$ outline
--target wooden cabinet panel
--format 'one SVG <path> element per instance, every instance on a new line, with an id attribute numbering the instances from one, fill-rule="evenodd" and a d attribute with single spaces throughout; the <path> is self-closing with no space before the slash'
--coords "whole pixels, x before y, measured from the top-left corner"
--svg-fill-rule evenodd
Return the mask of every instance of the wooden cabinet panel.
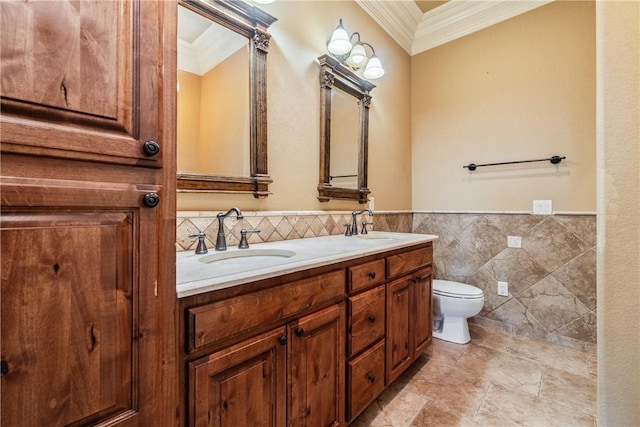
<path id="1" fill-rule="evenodd" d="M 432 272 L 431 268 L 427 268 L 416 273 L 413 283 L 414 292 L 413 325 L 415 340 L 415 354 L 416 358 L 421 353 L 431 344 L 432 340 Z"/>
<path id="2" fill-rule="evenodd" d="M 340 303 L 300 319 L 288 326 L 289 336 L 288 354 L 289 370 L 288 378 L 289 384 L 287 424 L 291 427 L 312 427 L 341 426 L 345 424 L 344 371 L 344 333 L 345 329 L 344 304 Z"/>
<path id="3" fill-rule="evenodd" d="M 189 426 L 231 427 L 256 426 L 272 427 L 285 426 L 286 408 L 286 346 L 279 340 L 286 334 L 286 329 L 282 327 L 240 343 L 190 363 L 189 368 Z"/>
<path id="4" fill-rule="evenodd" d="M 40 210 L 22 210 L 3 214 L 1 222 L 2 270 L 1 298 L 2 302 L 2 359 L 8 370 L 2 377 L 2 423 L 8 425 L 61 425 L 103 422 L 119 417 L 134 417 L 137 405 L 135 396 L 139 391 L 135 378 L 140 376 L 133 362 L 139 353 L 136 341 L 139 331 L 135 311 L 138 303 L 139 283 L 132 278 L 137 262 L 132 247 L 140 218 L 135 210 L 83 211 L 48 212 Z"/>
<path id="5" fill-rule="evenodd" d="M 348 356 L 350 357 L 358 353 L 377 340 L 385 336 L 385 287 L 384 285 L 348 298 L 349 308 L 348 333 Z"/>
<path id="6" fill-rule="evenodd" d="M 383 340 L 357 357 L 348 362 L 347 371 L 347 386 L 348 394 L 347 419 L 352 420 L 374 400 L 385 388 L 385 342 Z"/>
<path id="7" fill-rule="evenodd" d="M 410 331 L 410 324 L 413 320 L 410 316 L 412 305 L 412 290 L 411 286 L 412 282 L 409 278 L 404 278 L 395 281 L 387 285 L 387 335 L 386 339 L 387 343 L 386 356 L 386 381 L 389 384 L 409 366 L 413 360 L 413 340 Z"/>
<path id="8" fill-rule="evenodd" d="M 344 295 L 344 269 L 255 292 L 188 309 L 188 342 L 189 350 L 198 349 L 220 340 L 231 337 L 269 323 L 277 322 L 313 306 L 321 304 Z M 218 327 L 224 323 L 225 328 Z"/>
<path id="9" fill-rule="evenodd" d="M 162 8 L 149 2 L 137 2 L 124 0 L 75 2 L 69 0 L 52 2 L 3 1 L 0 10 L 0 25 L 3 29 L 1 41 L 1 65 L 2 151 L 135 165 L 160 166 L 161 154 L 147 155 L 142 145 L 149 139 L 161 143 L 162 87 L 159 83 L 162 75 L 162 46 L 159 42 L 163 19 Z M 154 22 L 159 24 L 143 26 L 142 22 Z"/>
<path id="10" fill-rule="evenodd" d="M 169 261 L 175 254 L 175 34 L 176 22 L 175 3 L 120 0 L 91 2 L 65 0 L 53 2 L 2 1 L 0 5 L 0 93 L 2 229 L 2 358 L 8 370 L 1 380 L 2 425 L 176 425 L 178 416 L 175 329 L 175 270 Z M 144 142 L 154 139 L 162 151 L 145 153 Z M 151 200 L 160 201 L 154 209 Z"/>
<path id="11" fill-rule="evenodd" d="M 432 261 L 433 248 L 432 248 L 431 244 L 427 247 L 414 250 L 387 257 L 387 278 L 391 279 L 416 270 L 424 266 L 430 265 Z"/>
<path id="12" fill-rule="evenodd" d="M 384 282 L 385 278 L 385 259 L 378 260 L 369 262 L 354 266 L 348 268 L 348 280 L 349 292 L 355 292 Z"/>

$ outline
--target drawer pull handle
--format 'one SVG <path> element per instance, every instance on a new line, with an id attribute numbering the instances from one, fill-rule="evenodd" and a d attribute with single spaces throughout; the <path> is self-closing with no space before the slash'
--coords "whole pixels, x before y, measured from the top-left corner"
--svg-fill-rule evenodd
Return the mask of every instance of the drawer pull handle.
<path id="1" fill-rule="evenodd" d="M 373 374 L 369 374 L 367 377 L 367 379 L 370 383 L 374 383 L 376 379 L 374 375 Z"/>
<path id="2" fill-rule="evenodd" d="M 374 323 L 376 321 L 376 317 L 374 315 L 370 315 L 369 314 L 368 319 L 370 322 L 370 323 Z"/>
<path id="3" fill-rule="evenodd" d="M 374 272 L 370 272 L 368 275 L 370 279 L 375 279 L 376 275 L 376 273 Z"/>
<path id="4" fill-rule="evenodd" d="M 299 327 L 295 329 L 295 333 L 298 337 L 302 337 L 304 334 L 304 329 L 300 327 Z"/>
<path id="5" fill-rule="evenodd" d="M 278 340 L 281 345 L 286 345 L 288 340 L 286 335 L 283 335 L 279 337 Z"/>
<path id="6" fill-rule="evenodd" d="M 4 376 L 4 375 L 8 374 L 9 370 L 8 363 L 5 361 L 3 359 L 0 363 L 0 376 Z"/>
<path id="7" fill-rule="evenodd" d="M 412 280 L 413 283 L 417 283 L 423 281 L 429 277 L 428 275 L 424 275 L 426 276 L 422 276 L 414 277 Z"/>

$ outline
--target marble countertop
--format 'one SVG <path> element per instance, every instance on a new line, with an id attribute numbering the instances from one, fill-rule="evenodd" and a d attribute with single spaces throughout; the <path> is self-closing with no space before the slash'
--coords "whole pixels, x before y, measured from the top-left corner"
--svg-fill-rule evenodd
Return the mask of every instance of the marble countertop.
<path id="1" fill-rule="evenodd" d="M 222 289 L 254 281 L 325 265 L 330 263 L 350 260 L 412 245 L 432 241 L 438 238 L 434 235 L 402 233 L 380 232 L 373 231 L 366 235 L 350 236 L 326 236 L 256 244 L 252 244 L 249 249 L 228 248 L 226 252 L 220 252 L 210 249 L 208 254 L 196 255 L 193 251 L 177 252 L 176 259 L 177 294 L 179 298 Z M 244 251 L 252 251 L 256 254 L 262 253 L 275 255 L 234 257 Z M 278 256 L 277 254 L 292 255 L 293 256 Z M 212 262 L 204 262 L 212 259 Z"/>

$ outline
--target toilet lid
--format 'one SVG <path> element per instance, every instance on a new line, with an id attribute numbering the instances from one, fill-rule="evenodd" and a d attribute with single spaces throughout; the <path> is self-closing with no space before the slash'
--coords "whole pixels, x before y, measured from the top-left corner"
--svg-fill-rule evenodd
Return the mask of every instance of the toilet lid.
<path id="1" fill-rule="evenodd" d="M 433 280 L 433 293 L 440 295 L 461 298 L 479 298 L 483 297 L 483 291 L 475 286 L 452 281 L 442 280 L 435 279 L 437 280 Z"/>

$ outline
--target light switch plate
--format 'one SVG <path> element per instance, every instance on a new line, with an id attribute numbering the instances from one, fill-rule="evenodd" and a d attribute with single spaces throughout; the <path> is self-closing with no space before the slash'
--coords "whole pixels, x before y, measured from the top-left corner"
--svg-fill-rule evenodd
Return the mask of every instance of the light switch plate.
<path id="1" fill-rule="evenodd" d="M 551 215 L 552 213 L 552 201 L 550 200 L 534 200 L 533 203 L 533 214 L 536 215 Z"/>

